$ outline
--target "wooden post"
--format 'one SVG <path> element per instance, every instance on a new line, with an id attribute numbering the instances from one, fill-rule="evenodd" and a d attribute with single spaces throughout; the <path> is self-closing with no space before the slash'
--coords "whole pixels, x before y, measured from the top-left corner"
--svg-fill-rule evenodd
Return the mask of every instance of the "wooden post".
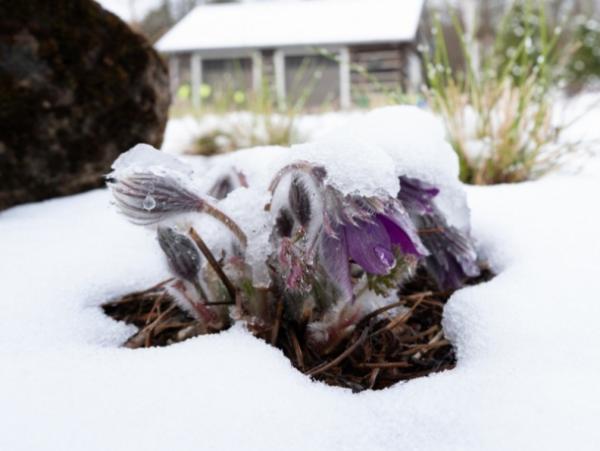
<path id="1" fill-rule="evenodd" d="M 275 89 L 279 108 L 283 110 L 285 107 L 286 94 L 285 65 L 285 55 L 283 51 L 279 49 L 274 52 L 273 56 L 273 60 L 275 80 Z"/>
<path id="2" fill-rule="evenodd" d="M 408 52 L 407 57 L 407 68 L 406 72 L 408 76 L 408 90 L 411 90 L 413 92 L 417 92 L 422 82 L 421 66 L 421 62 L 414 49 L 408 48 L 406 51 Z"/>
<path id="3" fill-rule="evenodd" d="M 177 90 L 179 86 L 180 82 L 179 65 L 179 59 L 176 54 L 172 54 L 169 58 L 169 66 L 170 86 L 173 100 L 175 99 L 177 94 Z"/>
<path id="4" fill-rule="evenodd" d="M 339 50 L 339 70 L 340 92 L 340 105 L 341 109 L 349 109 L 351 106 L 351 76 L 350 53 L 348 46 Z"/>
<path id="5" fill-rule="evenodd" d="M 202 60 L 200 54 L 194 52 L 191 57 L 190 63 L 191 79 L 191 92 L 192 104 L 194 108 L 199 108 L 201 105 L 201 97 L 200 90 L 202 82 Z"/>
<path id="6" fill-rule="evenodd" d="M 263 77 L 263 67 L 262 54 L 260 50 L 257 50 L 252 53 L 252 76 L 253 90 L 257 93 L 262 89 Z"/>

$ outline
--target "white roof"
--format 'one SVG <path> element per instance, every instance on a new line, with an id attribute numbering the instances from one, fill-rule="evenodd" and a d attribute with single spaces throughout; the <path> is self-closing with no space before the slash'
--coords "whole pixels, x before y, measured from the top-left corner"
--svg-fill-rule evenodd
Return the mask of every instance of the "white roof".
<path id="1" fill-rule="evenodd" d="M 424 0 L 317 0 L 293 1 L 285 0 L 276 2 L 240 3 L 197 6 L 156 43 L 157 50 L 164 52 L 173 52 L 205 50 L 325 45 L 412 41 L 415 37 Z"/>

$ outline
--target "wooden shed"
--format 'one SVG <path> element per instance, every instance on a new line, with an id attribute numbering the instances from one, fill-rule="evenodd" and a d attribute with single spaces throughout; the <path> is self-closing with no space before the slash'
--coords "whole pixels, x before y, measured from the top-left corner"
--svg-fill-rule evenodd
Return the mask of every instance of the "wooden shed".
<path id="1" fill-rule="evenodd" d="M 189 84 L 191 101 L 197 106 L 207 100 L 214 88 L 226 83 L 239 90 L 259 89 L 267 78 L 281 101 L 306 94 L 307 106 L 316 106 L 323 102 L 342 108 L 349 108 L 363 95 L 374 89 L 403 87 L 410 88 L 421 82 L 421 67 L 416 50 L 416 42 L 424 0 L 282 0 L 284 1 L 202 5 L 195 8 L 158 41 L 156 46 L 169 60 L 172 88 L 175 92 L 183 82 Z"/>

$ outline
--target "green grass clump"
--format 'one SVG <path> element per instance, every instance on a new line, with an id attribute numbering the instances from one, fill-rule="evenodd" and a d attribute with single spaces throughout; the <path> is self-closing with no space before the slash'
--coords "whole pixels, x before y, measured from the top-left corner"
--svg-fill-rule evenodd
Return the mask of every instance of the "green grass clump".
<path id="1" fill-rule="evenodd" d="M 459 71 L 452 68 L 440 20 L 436 18 L 433 29 L 433 52 L 423 52 L 425 62 L 427 86 L 425 93 L 431 108 L 443 118 L 451 142 L 460 159 L 460 176 L 464 182 L 474 184 L 512 183 L 535 179 L 557 167 L 575 146 L 559 139 L 564 128 L 553 124 L 553 103 L 558 81 L 555 69 L 567 55 L 567 51 L 556 52 L 556 45 L 560 37 L 560 28 L 549 32 L 543 4 L 539 3 L 535 8 L 526 0 L 508 11 L 503 20 L 492 49 L 487 49 L 480 58 L 475 59 L 466 35 L 457 19 L 453 18 L 454 28 L 461 42 L 461 52 L 465 62 L 464 71 Z M 511 32 L 516 20 L 520 23 L 520 33 Z"/>

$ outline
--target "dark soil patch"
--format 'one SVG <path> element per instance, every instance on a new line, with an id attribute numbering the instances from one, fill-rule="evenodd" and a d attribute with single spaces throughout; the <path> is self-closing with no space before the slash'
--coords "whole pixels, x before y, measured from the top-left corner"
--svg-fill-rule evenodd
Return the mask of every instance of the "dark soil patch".
<path id="1" fill-rule="evenodd" d="M 373 312 L 361 320 L 351 335 L 345 339 L 332 351 L 325 355 L 318 353 L 307 344 L 305 327 L 287 321 L 275 312 L 273 324 L 267 325 L 248 324 L 249 328 L 254 334 L 282 350 L 298 370 L 314 379 L 331 385 L 349 388 L 356 392 L 368 389 L 382 389 L 399 382 L 453 368 L 456 362 L 455 352 L 451 343 L 445 338 L 441 323 L 443 308 L 452 292 L 437 292 L 434 281 L 422 270 L 412 281 L 404 286 L 397 303 Z M 188 314 L 177 306 L 163 288 L 166 281 L 147 290 L 130 294 L 102 306 L 105 313 L 114 319 L 138 326 L 139 330 L 123 346 L 134 348 L 171 345 L 198 335 L 216 332 L 205 329 Z M 491 279 L 492 274 L 485 269 L 480 277 L 469 280 L 466 284 L 473 285 Z"/>

